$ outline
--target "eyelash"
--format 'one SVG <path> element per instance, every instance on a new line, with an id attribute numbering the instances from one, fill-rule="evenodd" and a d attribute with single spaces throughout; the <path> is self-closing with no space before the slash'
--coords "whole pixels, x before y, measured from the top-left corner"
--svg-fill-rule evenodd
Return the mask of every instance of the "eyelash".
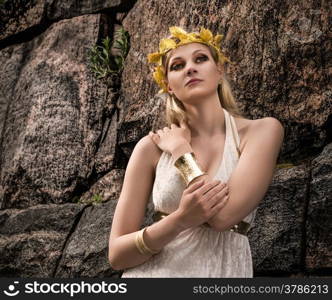
<path id="1" fill-rule="evenodd" d="M 183 65 L 183 63 L 179 63 L 177 64 L 173 64 L 170 69 L 171 71 L 176 69 L 173 68 L 176 67 L 180 65 Z M 203 59 L 204 61 L 208 59 L 208 57 L 204 55 L 200 55 L 202 56 L 199 56 L 195 59 Z"/>

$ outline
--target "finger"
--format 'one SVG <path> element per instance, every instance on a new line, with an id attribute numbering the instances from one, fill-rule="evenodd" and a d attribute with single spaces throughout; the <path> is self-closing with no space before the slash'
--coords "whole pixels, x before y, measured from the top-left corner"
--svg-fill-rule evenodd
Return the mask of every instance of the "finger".
<path id="1" fill-rule="evenodd" d="M 171 129 L 175 129 L 179 127 L 175 124 L 173 122 L 171 125 Z"/>
<path id="2" fill-rule="evenodd" d="M 227 203 L 229 199 L 229 195 L 222 195 L 222 192 L 219 193 L 214 197 L 216 201 L 215 202 L 212 206 L 210 206 L 212 209 L 216 207 L 217 206 L 223 206 L 227 204 L 225 203 Z"/>
<path id="3" fill-rule="evenodd" d="M 198 188 L 203 185 L 204 181 L 204 179 L 202 179 L 190 185 L 186 190 L 186 192 L 190 193 L 194 191 Z"/>
<path id="4" fill-rule="evenodd" d="M 187 126 L 187 125 L 185 121 L 183 120 L 181 120 L 180 125 L 181 128 L 185 128 L 186 130 Z"/>
<path id="5" fill-rule="evenodd" d="M 158 135 L 162 135 L 163 132 L 160 128 L 157 132 Z"/>
<path id="6" fill-rule="evenodd" d="M 221 189 L 218 187 L 213 189 L 212 189 L 201 198 L 201 201 L 208 203 L 209 206 L 212 207 L 217 204 L 226 196 L 227 196 L 227 191 L 226 193 L 225 189 Z"/>
<path id="7" fill-rule="evenodd" d="M 167 127 L 164 127 L 163 130 L 165 132 L 169 131 L 171 130 Z"/>
<path id="8" fill-rule="evenodd" d="M 221 193 L 222 196 L 226 195 L 228 191 L 227 187 L 223 186 L 222 184 L 218 184 L 203 195 L 202 199 L 204 199 L 204 201 L 214 201 L 214 196 L 217 194 Z"/>
<path id="9" fill-rule="evenodd" d="M 149 132 L 149 135 L 154 143 L 158 144 L 160 140 L 160 138 L 158 134 L 155 134 L 151 132 Z"/>
<path id="10" fill-rule="evenodd" d="M 221 202 L 217 204 L 213 207 L 212 206 L 211 214 L 213 215 L 219 211 L 228 203 L 229 197 L 230 196 L 226 196 Z"/>
<path id="11" fill-rule="evenodd" d="M 221 183 L 221 181 L 219 180 L 215 180 L 213 181 L 208 183 L 201 187 L 198 191 L 199 194 L 200 192 L 200 195 L 204 195 L 206 193 L 211 189 L 217 185 Z"/>
<path id="12" fill-rule="evenodd" d="M 228 193 L 224 189 L 218 192 L 210 198 L 211 199 L 206 200 L 210 207 L 215 207 L 213 206 L 218 205 L 219 202 L 221 202 L 225 201 L 226 197 L 229 197 Z"/>
<path id="13" fill-rule="evenodd" d="M 148 134 L 152 141 L 154 142 L 153 136 L 154 138 L 154 133 L 150 131 L 149 134 Z"/>

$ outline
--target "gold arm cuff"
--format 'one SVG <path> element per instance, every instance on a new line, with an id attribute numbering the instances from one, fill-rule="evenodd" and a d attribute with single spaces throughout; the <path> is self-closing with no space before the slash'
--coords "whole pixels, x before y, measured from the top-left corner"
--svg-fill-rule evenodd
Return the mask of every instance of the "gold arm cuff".
<path id="1" fill-rule="evenodd" d="M 192 180 L 200 176 L 208 174 L 202 171 L 200 166 L 196 159 L 195 155 L 192 151 L 191 153 L 186 153 L 181 156 L 175 161 L 174 165 L 180 172 L 187 186 L 189 185 Z"/>
<path id="2" fill-rule="evenodd" d="M 139 252 L 143 255 L 153 255 L 159 253 L 160 251 L 153 250 L 146 245 L 144 241 L 144 232 L 147 227 L 144 227 L 144 228 L 137 232 L 136 236 L 135 237 L 135 244 Z"/>

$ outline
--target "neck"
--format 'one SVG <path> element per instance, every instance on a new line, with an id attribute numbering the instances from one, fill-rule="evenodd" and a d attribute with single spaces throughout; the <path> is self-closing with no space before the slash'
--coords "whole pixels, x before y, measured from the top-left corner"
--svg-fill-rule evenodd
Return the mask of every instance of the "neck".
<path id="1" fill-rule="evenodd" d="M 209 138 L 218 135 L 225 134 L 224 113 L 217 94 L 208 98 L 200 99 L 199 101 L 195 101 L 195 103 L 183 103 L 186 109 L 186 113 L 188 118 L 188 125 L 191 131 L 192 138 L 201 137 L 205 137 Z"/>

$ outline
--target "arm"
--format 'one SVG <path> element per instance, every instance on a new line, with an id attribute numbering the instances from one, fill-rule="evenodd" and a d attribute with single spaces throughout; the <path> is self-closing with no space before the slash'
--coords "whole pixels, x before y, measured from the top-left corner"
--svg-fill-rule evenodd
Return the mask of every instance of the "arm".
<path id="1" fill-rule="evenodd" d="M 276 163 L 283 140 L 284 134 L 284 130 L 280 122 L 274 118 L 264 118 L 261 123 L 257 123 L 253 127 L 246 145 L 236 167 L 227 183 L 229 188 L 229 200 L 225 207 L 212 217 L 208 222 L 216 231 L 225 231 L 241 221 L 245 217 L 258 206 L 259 203 L 263 198 L 273 178 Z"/>
<path id="2" fill-rule="evenodd" d="M 157 157 L 159 150 L 147 135 L 139 141 L 135 147 L 128 163 L 122 189 L 113 218 L 112 226 L 109 241 L 109 261 L 113 269 L 120 270 L 141 264 L 151 258 L 151 255 L 143 255 L 137 250 L 134 240 L 137 232 L 142 224 L 148 200 L 151 193 L 154 179 L 154 169 L 153 158 Z M 174 212 L 146 229 L 144 236 L 144 240 L 148 247 L 152 249 L 159 250 L 172 240 L 184 229 L 179 222 L 178 213 Z"/>

